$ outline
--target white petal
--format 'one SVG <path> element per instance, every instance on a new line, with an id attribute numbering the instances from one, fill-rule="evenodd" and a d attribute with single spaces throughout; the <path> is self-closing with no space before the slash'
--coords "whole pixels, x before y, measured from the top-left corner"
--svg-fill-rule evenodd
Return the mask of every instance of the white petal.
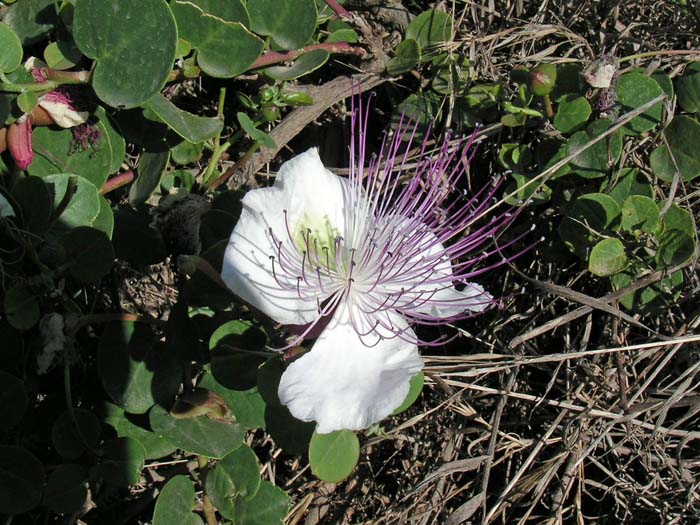
<path id="1" fill-rule="evenodd" d="M 426 302 L 413 308 L 413 312 L 419 314 L 441 319 L 445 319 L 463 314 L 466 311 L 477 313 L 484 311 L 492 304 L 492 296 L 479 285 L 474 283 L 467 283 L 464 289 L 460 291 L 453 287 L 446 288 L 436 291 L 433 295 L 429 294 L 425 296 Z"/>
<path id="2" fill-rule="evenodd" d="M 249 191 L 242 200 L 243 208 L 240 217 L 231 235 L 224 257 L 221 277 L 229 288 L 238 296 L 273 319 L 284 324 L 306 324 L 314 321 L 317 316 L 317 304 L 315 300 L 302 299 L 288 280 L 282 282 L 287 286 L 281 287 L 274 275 L 270 256 L 276 255 L 276 251 L 268 232 L 271 227 L 281 239 L 286 239 L 283 211 L 289 204 L 283 192 L 274 187 Z"/>
<path id="3" fill-rule="evenodd" d="M 53 121 L 59 126 L 65 128 L 69 128 L 77 126 L 86 122 L 89 116 L 89 113 L 84 111 L 77 111 L 69 106 L 68 104 L 46 100 L 40 100 L 39 105 L 40 106 L 49 113 Z"/>
<path id="4" fill-rule="evenodd" d="M 277 266 L 275 275 L 270 257 L 279 255 L 269 232 L 273 232 L 276 239 L 280 240 L 291 250 L 297 249 L 289 238 L 288 229 L 294 234 L 301 228 L 309 226 L 303 221 L 317 220 L 325 216 L 342 234 L 343 228 L 346 182 L 324 168 L 316 149 L 311 149 L 288 161 L 281 166 L 273 187 L 253 190 L 247 193 L 242 201 L 243 205 L 241 216 L 231 235 L 224 259 L 222 278 L 234 293 L 278 322 L 285 324 L 303 325 L 314 321 L 317 317 L 318 301 L 326 298 L 316 292 L 306 290 L 302 281 L 298 292 L 296 275 L 287 275 Z M 285 210 L 288 218 L 285 222 Z"/>
<path id="5" fill-rule="evenodd" d="M 424 367 L 415 344 L 406 342 L 399 338 L 385 339 L 370 347 L 363 345 L 348 319 L 347 311 L 344 307 L 334 317 L 309 352 L 291 364 L 283 374 L 278 391 L 280 399 L 296 418 L 306 421 L 317 421 L 317 433 L 329 433 L 339 429 L 361 430 L 389 416 L 405 399 L 409 389 L 409 380 Z M 406 330 L 406 335 L 414 337 L 402 316 L 394 312 L 391 323 Z"/>

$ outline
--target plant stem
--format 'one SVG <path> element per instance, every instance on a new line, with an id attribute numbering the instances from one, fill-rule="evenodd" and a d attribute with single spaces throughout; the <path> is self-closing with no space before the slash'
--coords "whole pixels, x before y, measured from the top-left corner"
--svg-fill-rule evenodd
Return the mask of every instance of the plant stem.
<path id="1" fill-rule="evenodd" d="M 227 171 L 207 186 L 208 191 L 212 191 L 225 182 L 233 175 L 238 167 L 247 162 L 260 147 L 260 142 L 254 142 L 253 144 L 245 154 L 232 166 L 226 170 Z"/>
<path id="2" fill-rule="evenodd" d="M 543 96 L 544 99 L 545 109 L 547 117 L 551 120 L 554 116 L 554 113 L 550 96 L 548 94 Z"/>
<path id="3" fill-rule="evenodd" d="M 352 16 L 344 7 L 335 0 L 323 0 L 339 17 L 344 18 L 351 18 Z"/>
<path id="4" fill-rule="evenodd" d="M 216 510 L 205 492 L 203 495 L 203 511 L 208 525 L 218 525 L 218 521 L 216 517 Z M 198 454 L 197 459 L 199 470 L 200 483 L 201 483 L 203 489 L 204 487 L 208 470 L 208 459 Z"/>
<path id="5" fill-rule="evenodd" d="M 129 170 L 118 174 L 112 177 L 105 182 L 99 191 L 100 195 L 104 195 L 112 191 L 129 183 L 134 180 L 134 172 L 131 170 Z"/>

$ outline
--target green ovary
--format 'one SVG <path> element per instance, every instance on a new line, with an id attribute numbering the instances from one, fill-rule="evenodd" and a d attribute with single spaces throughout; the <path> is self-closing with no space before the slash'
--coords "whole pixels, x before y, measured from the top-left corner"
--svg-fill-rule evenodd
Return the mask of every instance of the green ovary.
<path id="1" fill-rule="evenodd" d="M 329 266 L 331 270 L 335 270 L 336 250 L 336 238 L 340 236 L 340 232 L 331 222 L 328 216 L 312 216 L 307 213 L 305 213 L 294 230 L 294 243 L 301 252 L 308 252 L 306 260 L 309 269 L 313 269 L 318 265 L 324 267 Z"/>

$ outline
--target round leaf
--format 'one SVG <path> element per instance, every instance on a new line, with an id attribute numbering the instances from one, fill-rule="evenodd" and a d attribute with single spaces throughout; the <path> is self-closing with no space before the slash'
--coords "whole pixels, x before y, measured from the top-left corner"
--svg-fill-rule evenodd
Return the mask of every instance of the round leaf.
<path id="1" fill-rule="evenodd" d="M 76 459 L 82 455 L 84 451 L 96 448 L 98 444 L 101 431 L 101 426 L 97 417 L 91 412 L 84 409 L 76 408 L 72 410 L 75 417 L 75 423 L 69 411 L 65 411 L 60 414 L 52 426 L 51 434 L 53 446 L 60 455 L 65 458 L 71 460 Z"/>
<path id="2" fill-rule="evenodd" d="M 620 131 L 615 132 L 591 146 L 584 148 L 588 142 L 598 137 L 609 129 L 611 122 L 605 119 L 601 119 L 591 123 L 584 131 L 578 131 L 572 135 L 567 144 L 567 154 L 579 153 L 570 163 L 571 168 L 579 175 L 586 178 L 594 178 L 606 176 L 612 164 L 616 163 L 620 157 L 622 149 L 622 136 Z"/>
<path id="3" fill-rule="evenodd" d="M 87 499 L 87 474 L 81 465 L 73 464 L 64 464 L 57 467 L 51 474 L 48 479 L 44 493 L 43 504 L 47 506 L 55 512 L 65 514 L 74 512 L 80 510 Z"/>
<path id="4" fill-rule="evenodd" d="M 261 479 L 256 455 L 248 445 L 243 445 L 223 458 L 207 476 L 206 481 L 206 493 L 211 498 L 212 502 L 223 516 L 229 519 L 234 519 L 234 499 L 241 498 L 249 500 L 254 497 L 260 487 Z"/>
<path id="5" fill-rule="evenodd" d="M 700 122 L 688 116 L 676 116 L 664 130 L 663 134 L 667 143 L 659 145 L 652 153 L 650 157 L 650 165 L 654 174 L 662 180 L 670 182 L 678 171 L 683 180 L 689 181 L 700 175 L 700 155 L 698 155 L 698 144 L 700 144 Z"/>
<path id="6" fill-rule="evenodd" d="M 97 132 L 97 138 L 95 144 L 83 149 L 75 149 L 73 135 L 73 131 L 69 129 L 53 129 L 49 127 L 38 127 L 34 129 L 32 139 L 35 156 L 34 160 L 28 169 L 28 174 L 41 177 L 59 173 L 74 173 L 88 180 L 98 187 L 102 186 L 110 172 L 112 161 L 112 151 L 106 129 L 102 123 L 98 122 L 94 128 Z"/>
<path id="7" fill-rule="evenodd" d="M 124 322 L 120 323 L 115 322 L 107 325 L 100 339 L 98 350 L 98 373 L 106 390 L 116 404 L 131 413 L 144 413 L 156 402 L 170 404 L 180 384 L 181 374 L 181 367 L 175 356 L 167 352 L 166 348 L 156 341 L 153 332 L 143 323 Z"/>
<path id="8" fill-rule="evenodd" d="M 599 241 L 593 248 L 590 255 L 589 266 L 589 271 L 594 274 L 600 276 L 609 276 L 620 272 L 625 269 L 628 263 L 628 259 L 625 251 L 624 246 L 620 240 L 615 238 L 609 238 Z"/>
<path id="9" fill-rule="evenodd" d="M 27 407 L 28 401 L 26 390 L 23 381 L 16 377 L 0 370 L 0 405 L 3 409 L 3 414 L 0 420 L 0 429 L 8 428 L 13 426 L 21 420 Z"/>
<path id="10" fill-rule="evenodd" d="M 680 230 L 667 230 L 660 236 L 658 250 L 657 248 L 656 259 L 657 265 L 663 267 L 669 267 L 683 263 L 692 257 L 696 250 L 696 245 L 694 237 Z"/>
<path id="11" fill-rule="evenodd" d="M 240 446 L 243 442 L 244 432 L 238 424 L 219 421 L 211 419 L 205 416 L 183 419 L 178 419 L 173 417 L 160 407 L 156 405 L 150 412 L 149 419 L 154 432 L 172 443 L 179 448 L 188 452 L 212 458 L 220 459 Z"/>
<path id="12" fill-rule="evenodd" d="M 247 390 L 257 385 L 257 374 L 258 368 L 266 359 L 257 353 L 264 349 L 266 338 L 265 334 L 253 326 L 249 321 L 234 320 L 223 324 L 216 329 L 210 338 L 209 345 L 211 352 L 211 367 L 214 378 L 225 387 L 237 390 Z"/>
<path id="13" fill-rule="evenodd" d="M 430 9 L 419 14 L 409 25 L 406 31 L 405 39 L 414 39 L 419 45 L 421 50 L 425 53 L 431 47 L 450 40 L 452 31 L 453 21 L 452 17 L 446 12 Z"/>
<path id="14" fill-rule="evenodd" d="M 267 481 L 262 481 L 256 494 L 250 501 L 243 498 L 237 498 L 234 502 L 233 522 L 238 524 L 253 525 L 282 525 L 283 520 L 288 511 L 290 500 L 289 496 L 281 489 L 273 485 Z"/>
<path id="15" fill-rule="evenodd" d="M 258 34 L 271 36 L 274 43 L 278 48 L 288 50 L 301 48 L 310 40 L 316 28 L 317 16 L 317 8 L 314 0 L 286 0 L 282 2 L 275 0 L 251 0 L 247 4 L 253 31 Z"/>
<path id="16" fill-rule="evenodd" d="M 117 433 L 117 437 L 127 437 L 136 440 L 144 447 L 146 459 L 157 459 L 169 455 L 175 451 L 177 448 L 165 439 L 131 421 L 122 409 L 109 403 L 105 403 L 106 412 L 107 412 L 104 422 L 113 427 Z"/>
<path id="17" fill-rule="evenodd" d="M 275 66 L 269 67 L 263 70 L 266 75 L 275 80 L 282 81 L 295 79 L 314 71 L 324 65 L 330 56 L 328 52 L 322 49 L 317 49 L 305 53 L 295 60 L 291 66 Z"/>
<path id="18" fill-rule="evenodd" d="M 557 110 L 553 122 L 555 127 L 563 133 L 570 133 L 576 130 L 586 123 L 591 114 L 591 107 L 584 96 L 568 95 L 558 100 Z"/>
<path id="19" fill-rule="evenodd" d="M 248 30 L 241 22 L 227 20 L 209 13 L 201 6 L 189 1 L 177 0 L 172 4 L 172 9 L 177 21 L 180 36 L 190 42 L 197 51 L 197 63 L 206 74 L 219 78 L 230 78 L 245 72 L 262 53 L 264 45 L 262 40 Z"/>
<path id="20" fill-rule="evenodd" d="M 88 180 L 77 175 L 59 173 L 42 177 L 54 199 L 53 207 L 55 213 L 61 211 L 56 225 L 62 229 L 67 229 L 82 226 L 90 226 L 101 210 L 98 189 Z"/>
<path id="21" fill-rule="evenodd" d="M 393 415 L 397 415 L 411 407 L 419 397 L 423 389 L 424 383 L 424 374 L 422 371 L 410 378 L 409 387 L 409 391 L 405 399 L 401 405 L 393 411 Z"/>
<path id="22" fill-rule="evenodd" d="M 22 283 L 17 283 L 10 288 L 6 293 L 3 301 L 4 313 L 9 323 L 15 328 L 19 330 L 27 330 L 33 327 L 39 321 L 40 311 L 38 301 L 35 295 L 29 287 Z"/>
<path id="23" fill-rule="evenodd" d="M 128 438 L 118 438 L 105 443 L 102 448 L 102 461 L 95 467 L 95 473 L 106 481 L 116 486 L 125 487 L 136 483 L 139 479 L 140 473 L 143 467 L 146 453 L 144 448 L 138 441 Z"/>
<path id="24" fill-rule="evenodd" d="M 659 225 L 659 210 L 654 200 L 648 197 L 640 195 L 631 195 L 625 202 L 621 210 L 621 222 L 622 228 L 628 231 L 639 230 L 650 233 L 655 231 Z"/>
<path id="25" fill-rule="evenodd" d="M 37 234 L 43 234 L 48 227 L 51 214 L 53 207 L 53 198 L 46 185 L 41 178 L 30 176 L 19 178 L 12 190 L 12 194 L 20 206 L 25 227 L 30 231 Z"/>
<path id="26" fill-rule="evenodd" d="M 689 211 L 679 207 L 674 202 L 663 217 L 663 228 L 664 232 L 674 230 L 678 230 L 683 232 L 690 236 L 694 235 L 696 230 L 694 221 Z"/>
<path id="27" fill-rule="evenodd" d="M 61 70 L 69 69 L 75 66 L 83 57 L 83 56 L 72 38 L 65 40 L 60 40 L 49 44 L 44 51 L 44 60 L 50 68 Z"/>
<path id="28" fill-rule="evenodd" d="M 663 90 L 655 80 L 639 72 L 631 72 L 623 75 L 619 78 L 616 87 L 619 103 L 625 112 L 632 111 L 662 94 Z M 634 118 L 623 127 L 626 131 L 633 134 L 640 134 L 652 129 L 660 122 L 663 104 L 659 102 L 640 115 Z"/>
<path id="29" fill-rule="evenodd" d="M 0 71 L 6 73 L 15 70 L 21 63 L 23 52 L 21 43 L 18 37 L 12 29 L 6 24 L 0 22 L 0 47 L 3 51 L 0 55 Z"/>
<path id="30" fill-rule="evenodd" d="M 82 283 L 90 283 L 98 280 L 111 271 L 114 260 L 114 251 L 107 235 L 101 231 L 85 226 L 81 226 L 68 231 L 59 241 L 64 248 L 66 253 L 66 259 L 69 265 L 68 270 L 73 278 Z"/>
<path id="31" fill-rule="evenodd" d="M 9 6 L 3 17 L 3 21 L 12 28 L 18 36 L 23 46 L 31 45 L 42 39 L 47 32 L 53 29 L 57 21 L 57 13 L 55 0 L 22 0 Z"/>
<path id="32" fill-rule="evenodd" d="M 166 0 L 121 0 L 117 3 L 110 0 L 77 0 L 73 20 L 73 32 L 76 43 L 83 54 L 97 61 L 93 72 L 92 85 L 98 97 L 111 106 L 119 108 L 129 108 L 141 105 L 162 89 L 172 68 L 178 37 L 174 18 Z"/>
<path id="33" fill-rule="evenodd" d="M 420 64 L 421 56 L 421 50 L 419 45 L 416 40 L 408 39 L 401 42 L 395 50 L 396 56 L 391 59 L 387 64 L 387 73 L 392 76 L 397 76 L 407 72 L 416 67 Z"/>
<path id="34" fill-rule="evenodd" d="M 220 134 L 223 128 L 223 120 L 216 118 L 211 118 L 199 116 L 179 109 L 161 94 L 157 94 L 147 102 L 146 107 L 152 111 L 165 123 L 179 135 L 191 143 L 198 143 L 212 138 Z"/>
<path id="35" fill-rule="evenodd" d="M 12 446 L 0 446 L 0 513 L 9 515 L 23 513 L 38 505 L 41 499 L 44 476 L 43 466 L 35 456 L 23 448 Z"/>
<path id="36" fill-rule="evenodd" d="M 202 519 L 191 511 L 195 508 L 195 491 L 192 481 L 187 477 L 183 475 L 178 475 L 169 480 L 162 490 L 157 500 L 153 517 L 153 525 L 202 525 Z"/>
<path id="37" fill-rule="evenodd" d="M 309 460 L 313 474 L 318 478 L 326 482 L 337 483 L 349 476 L 359 460 L 359 441 L 355 433 L 349 430 L 341 430 L 326 434 L 318 434 L 314 432 L 309 447 Z"/>
<path id="38" fill-rule="evenodd" d="M 683 75 L 677 79 L 676 88 L 679 105 L 686 111 L 690 113 L 696 113 L 700 112 L 700 62 L 693 62 L 687 66 Z"/>

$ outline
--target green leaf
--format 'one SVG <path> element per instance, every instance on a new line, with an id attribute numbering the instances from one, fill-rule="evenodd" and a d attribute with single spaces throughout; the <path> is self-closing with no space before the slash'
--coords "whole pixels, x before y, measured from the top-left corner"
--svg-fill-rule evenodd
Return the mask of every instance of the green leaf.
<path id="1" fill-rule="evenodd" d="M 212 502 L 222 515 L 229 519 L 235 519 L 235 510 L 234 503 L 237 498 L 249 500 L 255 496 L 260 486 L 261 482 L 257 457 L 251 448 L 244 444 L 237 449 L 225 456 L 207 476 L 205 489 Z"/>
<path id="2" fill-rule="evenodd" d="M 521 206 L 530 198 L 530 204 L 535 205 L 542 204 L 551 200 L 552 191 L 549 186 L 538 181 L 532 182 L 532 177 L 517 173 L 511 173 L 510 176 L 513 180 L 513 183 L 507 185 L 504 191 L 504 195 L 510 195 L 515 192 L 515 195 L 506 199 L 506 203 L 513 206 Z"/>
<path id="3" fill-rule="evenodd" d="M 698 152 L 698 144 L 700 144 L 700 122 L 688 116 L 675 116 L 668 126 L 663 130 L 663 135 L 666 140 L 666 144 L 662 143 L 650 155 L 650 165 L 654 174 L 662 180 L 670 182 L 678 171 L 682 180 L 689 181 L 700 175 L 700 156 Z"/>
<path id="4" fill-rule="evenodd" d="M 93 113 L 98 119 L 100 124 L 99 128 L 102 134 L 101 140 L 105 141 L 111 152 L 111 163 L 108 169 L 108 173 L 116 173 L 120 168 L 126 156 L 126 143 L 124 138 L 120 132 L 115 127 L 110 117 L 102 106 L 98 106 Z"/>
<path id="5" fill-rule="evenodd" d="M 273 139 L 266 133 L 261 130 L 257 129 L 251 119 L 243 112 L 237 112 L 237 118 L 239 123 L 243 129 L 254 141 L 259 142 L 264 146 L 270 148 L 275 148 L 276 145 Z"/>
<path id="6" fill-rule="evenodd" d="M 324 65 L 330 56 L 328 52 L 322 49 L 317 49 L 304 53 L 295 60 L 291 66 L 273 66 L 263 69 L 264 74 L 275 80 L 282 81 L 295 79 L 312 72 Z"/>
<path id="7" fill-rule="evenodd" d="M 355 467 L 359 459 L 359 441 L 355 433 L 349 430 L 341 430 L 326 434 L 313 433 L 309 447 L 309 460 L 313 474 L 318 478 L 326 482 L 337 483 L 347 478 Z"/>
<path id="8" fill-rule="evenodd" d="M 291 454 L 301 455 L 307 452 L 309 443 L 314 431 L 315 423 L 311 422 L 306 422 L 296 419 L 286 407 L 281 405 L 278 399 L 277 404 L 267 404 L 265 408 L 265 428 L 277 445 L 285 451 Z"/>
<path id="9" fill-rule="evenodd" d="M 590 193 L 578 197 L 566 214 L 558 228 L 559 235 L 571 252 L 587 261 L 590 255 L 590 250 L 598 237 L 597 232 L 613 229 L 620 214 L 620 207 L 612 197 L 601 193 Z"/>
<path id="10" fill-rule="evenodd" d="M 21 43 L 16 33 L 6 24 L 0 22 L 0 47 L 3 51 L 0 55 L 0 72 L 8 73 L 20 66 L 22 59 L 23 51 Z"/>
<path id="11" fill-rule="evenodd" d="M 40 313 L 39 303 L 36 296 L 26 284 L 22 283 L 17 283 L 8 289 L 3 300 L 3 305 L 4 313 L 9 323 L 15 328 L 19 330 L 27 330 L 33 327 L 39 321 Z"/>
<path id="12" fill-rule="evenodd" d="M 689 211 L 682 208 L 675 203 L 670 206 L 663 217 L 662 225 L 664 232 L 674 230 L 678 230 L 683 232 L 690 236 L 695 235 L 696 229 L 695 224 L 692 216 Z"/>
<path id="13" fill-rule="evenodd" d="M 416 401 L 422 392 L 424 384 L 424 374 L 422 371 L 411 377 L 409 384 L 409 390 L 404 400 L 400 406 L 393 411 L 392 415 L 400 414 L 412 406 Z"/>
<path id="14" fill-rule="evenodd" d="M 266 335 L 248 321 L 234 320 L 223 324 L 216 329 L 210 338 L 209 345 L 211 352 L 211 366 L 212 374 L 217 381 L 227 388 L 238 390 L 247 390 L 257 385 L 257 375 L 258 367 L 267 359 L 259 353 L 264 350 Z"/>
<path id="15" fill-rule="evenodd" d="M 195 508 L 195 491 L 192 481 L 186 476 L 182 475 L 178 475 L 171 478 L 163 488 L 156 502 L 153 518 L 153 525 L 202 525 L 202 519 L 191 511 Z"/>
<path id="16" fill-rule="evenodd" d="M 189 1 L 177 0 L 170 5 L 177 20 L 180 36 L 190 42 L 197 51 L 197 63 L 204 72 L 211 76 L 219 78 L 231 78 L 247 71 L 250 67 L 261 54 L 264 46 L 262 40 L 252 33 L 240 22 L 226 20 L 206 11 L 206 7 L 202 1 L 199 6 Z"/>
<path id="17" fill-rule="evenodd" d="M 599 241 L 593 248 L 590 255 L 589 266 L 589 271 L 594 274 L 600 276 L 609 276 L 620 272 L 625 269 L 628 263 L 628 259 L 625 251 L 624 246 L 620 240 L 615 238 L 609 238 Z"/>
<path id="18" fill-rule="evenodd" d="M 114 216 L 109 201 L 104 196 L 100 195 L 100 209 L 97 216 L 93 221 L 92 226 L 97 230 L 105 234 L 110 241 L 111 239 L 114 226 Z M 112 249 L 110 244 L 110 249 Z"/>
<path id="19" fill-rule="evenodd" d="M 87 480 L 87 473 L 81 465 L 73 464 L 64 464 L 58 466 L 50 475 L 47 482 L 42 503 L 52 510 L 57 513 L 66 514 L 72 513 L 81 509 L 87 498 L 88 493 Z"/>
<path id="20" fill-rule="evenodd" d="M 621 210 L 621 224 L 622 228 L 628 231 L 640 230 L 649 233 L 656 231 L 659 225 L 659 210 L 654 200 L 648 197 L 640 195 L 631 195 L 624 203 Z"/>
<path id="21" fill-rule="evenodd" d="M 170 155 L 170 151 L 144 151 L 141 155 L 137 169 L 138 176 L 129 189 L 129 200 L 132 205 L 136 207 L 143 205 L 158 186 L 169 161 Z"/>
<path id="22" fill-rule="evenodd" d="M 236 498 L 234 505 L 233 522 L 237 524 L 254 525 L 282 525 L 283 520 L 288 511 L 290 500 L 289 496 L 281 489 L 273 485 L 268 481 L 262 481 L 256 494 L 250 501 L 243 498 Z"/>
<path id="23" fill-rule="evenodd" d="M 179 448 L 187 452 L 217 459 L 222 458 L 232 451 L 238 448 L 243 442 L 244 432 L 240 425 L 210 419 L 205 416 L 199 416 L 194 418 L 178 419 L 171 416 L 162 407 L 156 406 L 150 412 L 149 419 L 154 432 L 172 443 Z"/>
<path id="24" fill-rule="evenodd" d="M 416 40 L 408 39 L 401 42 L 395 49 L 395 56 L 387 64 L 387 73 L 391 76 L 397 76 L 407 72 L 419 65 L 421 60 L 421 51 L 420 46 Z"/>
<path id="25" fill-rule="evenodd" d="M 28 46 L 37 42 L 43 39 L 45 34 L 53 29 L 58 19 L 55 0 L 21 0 L 9 6 L 3 16 L 3 21 L 12 28 L 15 33 L 19 36 L 22 46 Z"/>
<path id="26" fill-rule="evenodd" d="M 0 370 L 0 406 L 3 410 L 2 418 L 0 418 L 0 429 L 6 429 L 14 426 L 21 420 L 26 410 L 28 403 L 28 399 L 25 387 L 24 382 L 18 378 Z"/>
<path id="27" fill-rule="evenodd" d="M 695 237 L 683 231 L 671 229 L 663 232 L 659 238 L 659 245 L 656 254 L 656 264 L 660 267 L 665 268 L 684 263 L 692 257 L 696 251 L 696 244 Z"/>
<path id="28" fill-rule="evenodd" d="M 171 158 L 174 163 L 181 165 L 186 165 L 198 161 L 202 156 L 204 148 L 204 143 L 202 142 L 194 144 L 185 140 L 184 140 L 172 148 L 171 149 Z"/>
<path id="29" fill-rule="evenodd" d="M 621 207 L 630 195 L 642 195 L 650 198 L 653 197 L 653 191 L 651 185 L 643 178 L 639 178 L 639 170 L 632 168 L 621 168 L 614 177 L 615 185 L 608 193 Z"/>
<path id="30" fill-rule="evenodd" d="M 115 429 L 118 437 L 127 437 L 137 441 L 144 447 L 146 459 L 156 459 L 171 455 L 177 448 L 165 439 L 157 435 L 153 432 L 138 425 L 128 418 L 126 413 L 120 408 L 110 403 L 105 403 L 106 416 L 103 421 Z"/>
<path id="31" fill-rule="evenodd" d="M 554 117 L 553 123 L 556 128 L 563 133 L 570 133 L 578 129 L 586 123 L 591 114 L 591 107 L 585 97 L 573 95 L 567 95 L 558 100 L 557 112 Z"/>
<path id="32" fill-rule="evenodd" d="M 144 448 L 138 441 L 128 438 L 116 438 L 103 444 L 101 452 L 101 461 L 95 468 L 95 473 L 111 484 L 121 487 L 127 487 L 136 483 L 139 479 L 141 470 L 143 469 L 146 453 Z"/>
<path id="33" fill-rule="evenodd" d="M 72 68 L 79 63 L 83 56 L 72 38 L 68 38 L 59 40 L 55 42 L 51 42 L 44 50 L 44 60 L 51 69 L 66 70 Z"/>
<path id="34" fill-rule="evenodd" d="M 250 18 L 245 4 L 240 0 L 188 0 L 193 4 L 200 8 L 205 13 L 229 22 L 239 22 L 247 28 L 250 28 Z"/>
<path id="35" fill-rule="evenodd" d="M 66 252 L 66 258 L 70 275 L 80 283 L 90 283 L 98 280 L 107 274 L 111 270 L 115 257 L 111 242 L 104 232 L 85 226 L 74 228 L 61 237 L 60 242 Z"/>
<path id="36" fill-rule="evenodd" d="M 653 79 L 639 72 L 631 72 L 623 75 L 619 78 L 616 87 L 619 102 L 624 112 L 630 112 L 664 93 L 658 83 Z M 631 134 L 640 134 L 652 129 L 660 122 L 662 113 L 663 103 L 659 102 L 640 115 L 634 118 L 622 128 Z"/>
<path id="37" fill-rule="evenodd" d="M 221 119 L 198 116 L 178 108 L 161 94 L 157 94 L 146 103 L 146 107 L 152 111 L 164 122 L 177 133 L 186 140 L 192 143 L 198 143 L 212 138 L 219 135 L 223 128 L 223 122 Z"/>
<path id="38" fill-rule="evenodd" d="M 14 446 L 0 446 L 0 514 L 6 514 L 10 515 L 23 513 L 37 506 L 41 500 L 44 478 L 44 470 L 42 465 L 36 457 L 25 449 Z"/>
<path id="39" fill-rule="evenodd" d="M 302 48 L 312 37 L 316 28 L 317 16 L 317 9 L 314 0 L 286 0 L 282 2 L 275 0 L 249 0 L 247 6 L 250 16 L 252 29 L 256 33 L 271 37 L 276 47 L 286 50 Z"/>
<path id="40" fill-rule="evenodd" d="M 87 450 L 95 450 L 98 444 L 101 432 L 100 422 L 96 415 L 89 410 L 78 408 L 73 408 L 74 421 L 69 410 L 61 413 L 53 424 L 51 432 L 52 444 L 59 455 L 68 460 L 74 460 L 78 458 Z"/>
<path id="41" fill-rule="evenodd" d="M 579 153 L 569 163 L 573 171 L 584 178 L 596 178 L 605 176 L 609 171 L 610 167 L 619 161 L 622 149 L 622 135 L 619 130 L 584 150 L 585 145 L 590 141 L 598 137 L 609 129 L 612 122 L 606 119 L 600 119 L 593 122 L 583 131 L 579 131 L 573 134 L 567 144 L 567 154 Z"/>
<path id="42" fill-rule="evenodd" d="M 103 185 L 111 171 L 112 163 L 112 150 L 108 130 L 102 122 L 98 122 L 95 127 L 99 134 L 96 145 L 77 151 L 73 145 L 73 132 L 69 129 L 53 129 L 49 127 L 38 127 L 34 129 L 32 137 L 33 147 L 36 154 L 34 160 L 27 170 L 30 175 L 42 177 L 59 173 L 71 173 L 79 175 L 89 181 L 98 188 Z"/>
<path id="43" fill-rule="evenodd" d="M 246 430 L 250 429 L 265 428 L 265 423 L 264 415 L 265 411 L 265 404 L 256 387 L 244 391 L 229 389 L 217 382 L 211 374 L 207 373 L 201 377 L 198 386 L 213 391 L 223 399 L 235 418 L 236 422 L 242 426 Z"/>
<path id="44" fill-rule="evenodd" d="M 178 37 L 174 18 L 166 0 L 120 0 L 116 2 L 109 0 L 76 0 L 73 22 L 73 33 L 76 43 L 83 54 L 96 61 L 93 72 L 92 85 L 98 97 L 110 106 L 118 108 L 129 108 L 141 105 L 162 89 L 172 68 Z"/>
<path id="45" fill-rule="evenodd" d="M 430 56 L 425 56 L 431 47 L 433 48 L 438 45 L 451 39 L 452 35 L 453 19 L 448 13 L 441 11 L 431 9 L 423 12 L 413 19 L 407 28 L 405 38 L 415 40 L 424 54 L 423 61 L 430 60 Z"/>
<path id="46" fill-rule="evenodd" d="M 107 325 L 100 339 L 98 350 L 98 374 L 107 392 L 117 405 L 130 413 L 144 413 L 156 402 L 167 404 L 171 403 L 180 384 L 181 376 L 181 365 L 177 360 L 177 356 L 170 354 L 162 344 L 156 342 L 156 337 L 148 326 L 142 323 L 124 322 L 120 323 L 114 322 Z"/>
<path id="47" fill-rule="evenodd" d="M 665 277 L 660 281 L 625 295 L 620 300 L 620 304 L 629 310 L 645 315 L 658 313 L 664 308 L 668 307 L 676 300 L 680 293 L 681 286 L 684 280 L 682 271 L 678 271 Z M 628 268 L 628 269 L 611 277 L 611 282 L 613 289 L 617 291 L 626 287 L 638 279 L 636 268 Z"/>
<path id="48" fill-rule="evenodd" d="M 700 62 L 692 62 L 686 68 L 683 75 L 676 79 L 676 89 L 678 98 L 678 102 L 682 109 L 690 113 L 696 113 L 700 112 Z"/>

